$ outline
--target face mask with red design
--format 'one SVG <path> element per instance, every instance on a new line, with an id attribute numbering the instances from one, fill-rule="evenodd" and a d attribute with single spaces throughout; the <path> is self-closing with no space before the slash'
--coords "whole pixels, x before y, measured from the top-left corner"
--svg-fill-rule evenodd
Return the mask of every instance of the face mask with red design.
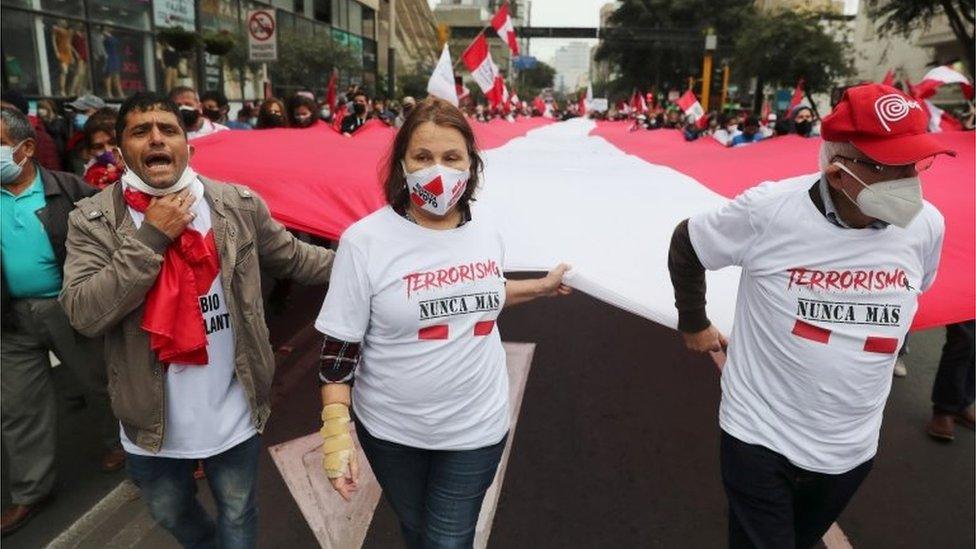
<path id="1" fill-rule="evenodd" d="M 444 216 L 453 208 L 464 193 L 470 175 L 467 170 L 458 170 L 438 164 L 432 165 L 413 172 L 408 172 L 404 163 L 403 167 L 411 202 L 418 207 L 435 216 Z"/>

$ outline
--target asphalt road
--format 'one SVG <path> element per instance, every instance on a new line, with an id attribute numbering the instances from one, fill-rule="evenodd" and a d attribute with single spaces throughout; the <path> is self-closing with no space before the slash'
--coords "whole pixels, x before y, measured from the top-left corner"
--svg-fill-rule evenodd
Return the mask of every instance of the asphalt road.
<path id="1" fill-rule="evenodd" d="M 515 307 L 503 314 L 499 325 L 504 340 L 535 342 L 537 346 L 509 466 L 489 544 L 498 548 L 635 547 L 721 547 L 725 543 L 726 509 L 719 476 L 717 411 L 720 375 L 708 358 L 685 352 L 676 333 L 580 294 Z M 944 334 L 940 328 L 912 335 L 908 378 L 895 380 L 886 412 L 877 465 L 839 522 L 855 547 L 911 547 L 970 548 L 976 545 L 976 477 L 973 465 L 976 454 L 973 432 L 960 431 L 954 444 L 937 444 L 923 433 L 930 411 L 929 395 Z M 321 302 L 322 288 L 294 288 L 286 314 L 271 317 L 272 339 L 283 349 L 275 384 L 275 408 L 263 442 L 267 447 L 317 430 L 319 407 L 314 372 L 319 340 L 306 329 Z M 3 540 L 6 548 L 42 547 L 69 526 L 124 477 L 97 473 L 98 450 L 83 412 L 64 410 L 58 463 L 61 477 L 57 500 L 25 529 Z M 314 547 L 314 539 L 267 453 L 263 453 L 259 479 L 260 547 Z M 386 504 L 381 502 L 365 541 L 368 548 L 401 547 L 396 520 Z M 113 532 L 129 521 L 146 520 L 141 503 L 137 498 L 121 508 L 103 528 Z M 149 524 L 136 547 L 175 547 L 165 533 Z M 82 547 L 101 547 L 108 533 L 94 533 Z"/>

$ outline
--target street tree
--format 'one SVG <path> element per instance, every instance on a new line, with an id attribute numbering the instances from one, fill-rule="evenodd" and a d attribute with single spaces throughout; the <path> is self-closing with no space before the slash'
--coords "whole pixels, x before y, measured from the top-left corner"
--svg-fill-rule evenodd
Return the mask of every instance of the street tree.
<path id="1" fill-rule="evenodd" d="M 706 0 L 625 0 L 609 18 L 606 35 L 601 42 L 596 55 L 596 61 L 610 61 L 619 77 L 609 84 L 609 92 L 616 94 L 628 94 L 635 88 L 643 90 L 676 88 L 683 89 L 689 76 L 700 76 L 705 37 L 708 30 L 712 30 L 719 38 L 718 58 L 722 58 L 733 37 L 739 34 L 755 9 L 753 0 L 725 0 L 721 2 Z"/>
<path id="2" fill-rule="evenodd" d="M 843 45 L 821 25 L 822 16 L 814 12 L 779 10 L 774 12 L 756 13 L 749 19 L 748 32 L 743 32 L 736 36 L 732 66 L 739 79 L 756 77 L 758 98 L 765 84 L 781 87 L 793 87 L 801 77 L 805 80 L 805 88 L 809 93 L 829 91 L 838 78 L 851 74 L 851 62 Z M 761 105 L 757 100 L 756 109 Z"/>
<path id="3" fill-rule="evenodd" d="M 541 61 L 537 61 L 532 68 L 519 71 L 517 77 L 517 91 L 521 99 L 529 101 L 541 92 L 543 89 L 552 87 L 555 79 L 556 70 L 553 67 Z"/>
<path id="4" fill-rule="evenodd" d="M 907 36 L 917 29 L 929 29 L 934 19 L 944 14 L 964 56 L 962 60 L 966 65 L 971 77 L 976 69 L 976 47 L 974 43 L 974 25 L 976 25 L 976 9 L 974 9 L 974 0 L 866 0 L 868 14 L 875 21 L 878 31 L 884 34 Z"/>

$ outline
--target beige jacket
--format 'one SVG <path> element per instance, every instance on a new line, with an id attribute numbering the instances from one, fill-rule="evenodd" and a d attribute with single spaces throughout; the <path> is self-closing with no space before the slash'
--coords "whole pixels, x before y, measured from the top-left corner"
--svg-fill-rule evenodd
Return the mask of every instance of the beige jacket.
<path id="1" fill-rule="evenodd" d="M 147 451 L 158 452 L 162 444 L 165 428 L 163 369 L 150 347 L 149 335 L 140 328 L 145 295 L 157 279 L 170 238 L 147 222 L 137 230 L 122 197 L 121 186 L 116 183 L 91 198 L 82 199 L 69 216 L 63 289 L 59 298 L 73 327 L 86 336 L 104 336 L 104 348 L 112 407 L 130 440 Z M 264 318 L 260 276 L 261 269 L 278 278 L 292 278 L 304 284 L 327 284 L 335 254 L 330 250 L 300 242 L 272 219 L 264 200 L 246 187 L 214 182 L 201 177 L 207 202 L 211 209 L 214 235 L 220 259 L 220 275 L 235 336 L 235 371 L 247 395 L 254 425 L 261 432 L 270 414 L 269 396 L 274 370 L 274 359 Z"/>

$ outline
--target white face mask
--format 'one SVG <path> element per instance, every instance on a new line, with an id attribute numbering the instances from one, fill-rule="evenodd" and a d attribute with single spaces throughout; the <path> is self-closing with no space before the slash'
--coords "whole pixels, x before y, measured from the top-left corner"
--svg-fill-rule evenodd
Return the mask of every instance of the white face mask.
<path id="1" fill-rule="evenodd" d="M 404 162 L 403 167 L 406 178 L 407 187 L 410 194 L 410 199 L 415 205 L 436 216 L 444 216 L 455 206 L 467 187 L 467 182 L 470 175 L 467 170 L 458 170 L 437 164 L 409 173 Z"/>
<path id="2" fill-rule="evenodd" d="M 832 163 L 843 170 L 864 187 L 854 200 L 844 191 L 845 196 L 855 204 L 866 215 L 905 229 L 922 210 L 923 206 L 921 184 L 917 176 L 879 182 L 868 186 L 848 168 L 839 162 Z"/>
<path id="3" fill-rule="evenodd" d="M 190 168 L 189 161 L 180 177 L 172 186 L 165 188 L 157 188 L 150 185 L 140 178 L 133 170 L 126 168 L 120 179 L 124 185 L 152 196 L 161 197 L 184 189 L 188 186 L 196 179 L 197 175 L 195 171 Z M 188 147 L 187 145 L 189 157 L 189 144 Z"/>

